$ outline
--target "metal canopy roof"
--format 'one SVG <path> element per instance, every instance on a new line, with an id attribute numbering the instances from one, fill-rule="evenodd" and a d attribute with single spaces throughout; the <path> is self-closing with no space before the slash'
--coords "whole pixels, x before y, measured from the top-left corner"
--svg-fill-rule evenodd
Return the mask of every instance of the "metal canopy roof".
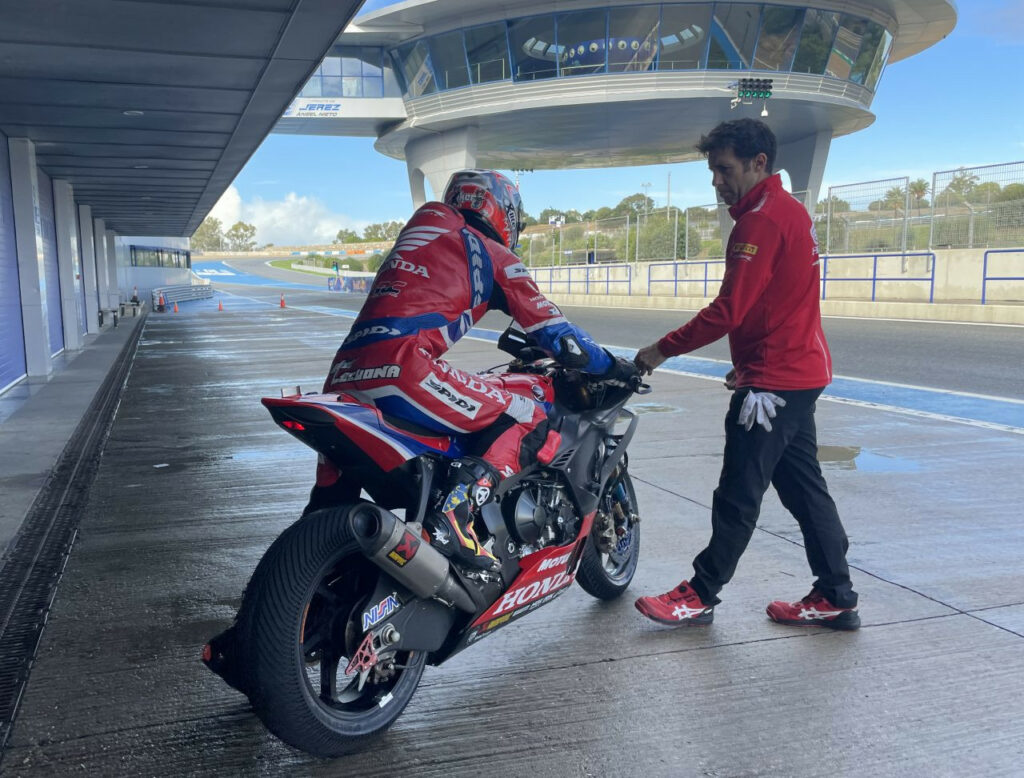
<path id="1" fill-rule="evenodd" d="M 190 236 L 268 133 L 361 4 L 358 0 L 0 0 L 0 130 L 9 138 L 30 138 L 35 144 L 37 165 L 50 176 L 71 182 L 77 203 L 92 206 L 93 217 L 105 219 L 107 228 L 123 235 Z"/>

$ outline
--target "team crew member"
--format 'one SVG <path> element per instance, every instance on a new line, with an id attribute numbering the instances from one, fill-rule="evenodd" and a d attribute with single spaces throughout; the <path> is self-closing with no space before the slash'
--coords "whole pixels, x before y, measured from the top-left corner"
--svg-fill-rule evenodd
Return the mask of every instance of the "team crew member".
<path id="1" fill-rule="evenodd" d="M 811 593 L 798 602 L 773 601 L 766 609 L 770 618 L 783 624 L 858 629 L 857 594 L 853 591 L 846 559 L 848 540 L 818 463 L 814 415 L 815 401 L 832 378 L 831 360 L 820 319 L 818 249 L 812 221 L 803 205 L 783 189 L 778 175 L 772 175 L 776 149 L 775 136 L 763 122 L 746 119 L 722 123 L 700 140 L 697 148 L 707 157 L 716 190 L 736 222 L 727 244 L 725 272 L 718 297 L 686 324 L 639 351 L 635 363 L 648 374 L 668 357 L 691 352 L 728 334 L 733 367 L 726 377 L 726 387 L 734 391 L 725 420 L 726 444 L 719 484 L 713 495 L 711 541 L 694 561 L 694 576 L 663 595 L 638 598 L 636 608 L 650 618 L 661 623 L 699 625 L 711 623 L 720 590 L 731 579 L 753 533 L 764 494 L 770 483 L 799 524 L 814 581 Z"/>
<path id="2" fill-rule="evenodd" d="M 490 308 L 507 312 L 541 349 L 565 365 L 596 374 L 636 373 L 631 363 L 619 364 L 584 332 L 566 320 L 557 306 L 546 299 L 511 248 L 517 243 L 523 208 L 517 188 L 504 176 L 493 171 L 469 170 L 453 174 L 441 202 L 426 203 L 408 221 L 380 268 L 361 311 L 336 356 L 325 383 L 324 392 L 344 391 L 373 404 L 389 417 L 447 434 L 474 434 L 472 454 L 455 463 L 449 495 L 425 523 L 438 549 L 470 567 L 493 570 L 498 560 L 479 542 L 472 521 L 491 496 L 499 479 L 514 474 L 534 459 L 547 434 L 546 408 L 534 398 L 506 391 L 499 377 L 469 374 L 440 359 Z M 335 467 L 322 462 L 308 510 L 331 500 L 331 488 L 345 488 Z"/>

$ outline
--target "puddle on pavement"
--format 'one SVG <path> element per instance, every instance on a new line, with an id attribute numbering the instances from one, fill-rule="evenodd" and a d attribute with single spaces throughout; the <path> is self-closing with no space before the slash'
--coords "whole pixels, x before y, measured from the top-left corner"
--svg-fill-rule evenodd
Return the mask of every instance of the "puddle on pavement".
<path id="1" fill-rule="evenodd" d="M 668 413 L 679 412 L 681 409 L 677 407 L 653 403 L 630 403 L 628 408 L 638 414 L 657 413 Z"/>
<path id="2" fill-rule="evenodd" d="M 835 446 L 818 446 L 818 458 L 823 470 L 858 470 L 864 472 L 918 472 L 921 468 L 920 464 L 912 460 L 881 454 L 859 447 Z"/>
<path id="3" fill-rule="evenodd" d="M 288 451 L 282 449 L 262 450 L 255 450 L 251 449 L 235 451 L 226 458 L 231 459 L 245 461 L 259 461 L 287 459 L 290 455 Z"/>

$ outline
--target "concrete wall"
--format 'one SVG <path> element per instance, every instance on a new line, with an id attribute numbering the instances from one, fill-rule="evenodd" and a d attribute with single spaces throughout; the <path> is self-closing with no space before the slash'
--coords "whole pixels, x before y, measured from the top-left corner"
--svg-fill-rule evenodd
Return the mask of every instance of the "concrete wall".
<path id="1" fill-rule="evenodd" d="M 941 250 L 902 256 L 829 256 L 822 311 L 828 315 L 872 316 L 1024 324 L 1024 248 L 989 253 L 988 276 L 1017 277 L 1023 280 L 990 280 L 985 287 L 985 305 L 981 305 L 984 249 Z M 531 269 L 542 291 L 565 304 L 593 304 L 596 296 L 609 305 L 693 310 L 705 306 L 717 294 L 724 265 L 722 259 L 703 262 L 541 267 Z"/>

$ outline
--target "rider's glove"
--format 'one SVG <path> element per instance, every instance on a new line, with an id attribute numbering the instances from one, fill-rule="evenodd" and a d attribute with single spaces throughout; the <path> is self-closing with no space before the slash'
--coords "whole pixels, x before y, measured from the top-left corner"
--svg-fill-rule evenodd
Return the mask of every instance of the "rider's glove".
<path id="1" fill-rule="evenodd" d="M 633 362 L 624 358 L 613 356 L 613 361 L 611 366 L 607 372 L 599 377 L 601 380 L 614 386 L 630 388 L 637 381 L 639 374 L 638 369 Z"/>
<path id="2" fill-rule="evenodd" d="M 787 404 L 784 399 L 770 392 L 763 392 L 749 391 L 744 399 L 738 418 L 737 423 L 744 426 L 745 430 L 750 431 L 755 423 L 761 426 L 767 431 L 773 430 L 769 419 L 776 417 L 776 407 L 783 407 Z"/>

